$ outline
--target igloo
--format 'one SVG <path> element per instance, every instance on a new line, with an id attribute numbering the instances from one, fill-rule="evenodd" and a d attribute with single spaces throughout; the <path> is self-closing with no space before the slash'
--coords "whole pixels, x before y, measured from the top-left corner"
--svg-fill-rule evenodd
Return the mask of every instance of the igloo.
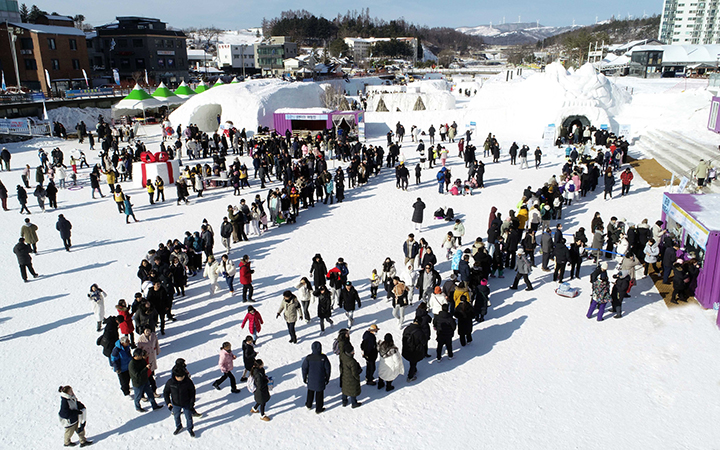
<path id="1" fill-rule="evenodd" d="M 243 83 L 220 85 L 192 97 L 170 115 L 169 119 L 174 126 L 196 124 L 202 131 L 213 132 L 218 129 L 218 114 L 220 118 L 220 123 L 230 121 L 237 126 L 254 132 L 259 125 L 273 127 L 273 112 L 280 108 L 291 107 L 322 107 L 321 97 L 324 91 L 317 83 L 290 83 L 277 80 L 253 80 Z"/>

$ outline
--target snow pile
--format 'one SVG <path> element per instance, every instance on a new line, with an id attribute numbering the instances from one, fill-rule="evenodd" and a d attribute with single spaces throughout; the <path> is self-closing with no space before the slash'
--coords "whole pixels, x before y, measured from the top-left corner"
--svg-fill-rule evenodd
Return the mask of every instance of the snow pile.
<path id="1" fill-rule="evenodd" d="M 606 124 L 615 129 L 617 124 L 614 118 L 631 99 L 631 94 L 615 85 L 602 74 L 597 74 L 591 65 L 586 65 L 575 71 L 567 71 L 560 63 L 554 63 L 547 66 L 545 72 L 535 72 L 525 71 L 522 76 L 506 81 L 506 73 L 502 72 L 489 80 L 467 108 L 477 114 L 488 115 L 488 119 L 496 129 L 501 127 L 508 121 L 516 122 L 520 127 L 529 127 L 536 132 L 551 123 L 561 125 L 564 119 L 570 116 L 584 116 L 595 126 Z M 488 114 L 488 108 L 492 110 L 494 114 Z"/>
<path id="2" fill-rule="evenodd" d="M 170 115 L 170 120 L 174 127 L 179 124 L 186 126 L 192 123 L 197 124 L 200 129 L 207 132 L 215 131 L 218 127 L 217 116 L 219 113 L 222 121 L 231 121 L 249 130 L 257 129 L 258 125 L 273 127 L 273 112 L 282 107 L 319 107 L 323 106 L 321 102 L 322 89 L 317 83 L 289 83 L 276 80 L 252 80 L 244 83 L 221 85 L 192 97 L 184 104 Z"/>
<path id="3" fill-rule="evenodd" d="M 237 30 L 230 30 L 222 32 L 218 36 L 218 41 L 220 44 L 237 45 L 251 45 L 260 42 L 262 39 L 262 28 L 247 28 L 249 29 Z"/>
<path id="4" fill-rule="evenodd" d="M 102 115 L 106 122 L 110 122 L 111 114 L 111 109 L 107 108 L 98 108 L 92 107 L 84 108 L 61 107 L 48 110 L 48 117 L 50 121 L 58 121 L 64 125 L 69 130 L 74 129 L 75 125 L 82 121 L 90 128 L 94 129 L 95 125 L 98 121 L 98 117 Z"/>

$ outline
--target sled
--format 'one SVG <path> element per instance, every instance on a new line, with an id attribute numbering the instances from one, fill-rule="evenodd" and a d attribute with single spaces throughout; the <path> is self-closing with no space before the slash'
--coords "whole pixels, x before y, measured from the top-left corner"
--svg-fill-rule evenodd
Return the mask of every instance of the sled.
<path id="1" fill-rule="evenodd" d="M 560 284 L 558 288 L 555 291 L 557 295 L 569 298 L 573 298 L 579 296 L 579 288 L 575 287 L 571 287 L 569 283 L 565 282 Z"/>

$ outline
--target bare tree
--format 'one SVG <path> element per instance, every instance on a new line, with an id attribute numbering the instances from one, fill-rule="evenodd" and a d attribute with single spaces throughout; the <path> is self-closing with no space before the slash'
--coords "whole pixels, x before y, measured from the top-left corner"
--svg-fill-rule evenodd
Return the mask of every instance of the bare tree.
<path id="1" fill-rule="evenodd" d="M 337 81 L 334 81 L 329 83 L 325 86 L 323 94 L 321 94 L 321 102 L 325 108 L 333 110 L 349 110 L 349 104 L 346 98 L 342 83 Z"/>

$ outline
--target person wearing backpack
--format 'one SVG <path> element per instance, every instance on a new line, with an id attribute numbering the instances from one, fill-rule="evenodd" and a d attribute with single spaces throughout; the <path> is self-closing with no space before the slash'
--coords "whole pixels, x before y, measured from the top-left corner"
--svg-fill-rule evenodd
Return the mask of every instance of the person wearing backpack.
<path id="1" fill-rule="evenodd" d="M 316 341 L 311 344 L 312 353 L 303 360 L 302 367 L 302 373 L 303 381 L 307 386 L 308 391 L 305 405 L 308 409 L 312 409 L 314 399 L 316 408 L 315 410 L 316 414 L 320 414 L 325 410 L 324 406 L 324 390 L 331 378 L 331 365 L 326 355 L 322 353 L 322 346 L 320 342 Z"/>
<path id="2" fill-rule="evenodd" d="M 464 346 L 472 342 L 472 336 L 473 320 L 475 317 L 475 311 L 468 301 L 467 297 L 463 295 L 459 304 L 455 309 L 454 316 L 457 317 L 457 325 L 461 346 Z"/>
<path id="3" fill-rule="evenodd" d="M 407 381 L 410 382 L 416 380 L 417 367 L 417 363 L 425 357 L 425 336 L 420 325 L 416 318 L 412 323 L 405 328 L 402 338 L 402 355 L 410 364 Z"/>
<path id="4" fill-rule="evenodd" d="M 440 313 L 436 315 L 433 321 L 433 326 L 436 331 L 437 349 L 437 362 L 441 361 L 442 357 L 442 350 L 445 345 L 449 359 L 453 359 L 452 341 L 456 327 L 455 319 L 449 314 L 449 305 L 443 305 Z"/>
<path id="5" fill-rule="evenodd" d="M 263 360 L 257 359 L 251 371 L 251 376 L 248 380 L 248 388 L 254 395 L 255 404 L 251 409 L 251 414 L 257 413 L 261 413 L 261 420 L 268 422 L 272 419 L 265 414 L 266 405 L 270 398 L 269 387 L 269 379 L 265 372 Z"/>

